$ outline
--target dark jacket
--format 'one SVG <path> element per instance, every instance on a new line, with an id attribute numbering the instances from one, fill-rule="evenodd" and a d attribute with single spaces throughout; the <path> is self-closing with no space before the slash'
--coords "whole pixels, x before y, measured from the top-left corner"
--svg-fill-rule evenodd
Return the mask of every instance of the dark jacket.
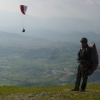
<path id="1" fill-rule="evenodd" d="M 91 53 L 91 47 L 90 49 L 87 43 L 87 46 L 83 48 L 84 47 L 80 48 L 80 49 L 78 53 L 78 59 L 77 59 L 80 64 L 81 61 L 85 61 L 93 64 L 93 62 L 91 60 L 91 55 L 92 51 Z"/>

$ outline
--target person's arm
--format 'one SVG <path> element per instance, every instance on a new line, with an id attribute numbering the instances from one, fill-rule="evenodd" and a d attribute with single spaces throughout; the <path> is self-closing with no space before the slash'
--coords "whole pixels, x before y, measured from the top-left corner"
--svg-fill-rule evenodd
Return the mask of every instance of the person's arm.
<path id="1" fill-rule="evenodd" d="M 77 57 L 78 55 L 77 62 L 80 63 L 81 59 L 80 55 L 80 51 L 79 50 Z"/>

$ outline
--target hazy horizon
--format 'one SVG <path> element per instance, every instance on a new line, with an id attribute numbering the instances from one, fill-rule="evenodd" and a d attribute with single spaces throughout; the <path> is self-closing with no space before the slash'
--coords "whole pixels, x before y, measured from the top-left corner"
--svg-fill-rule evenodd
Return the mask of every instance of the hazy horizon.
<path id="1" fill-rule="evenodd" d="M 80 0 L 72 0 L 74 1 L 68 0 L 28 0 L 30 1 L 24 0 L 9 0 L 9 2 L 5 0 L 3 0 L 0 5 L 0 23 L 1 21 L 0 27 L 0 31 L 4 31 L 6 32 L 22 34 L 23 25 L 23 23 L 26 30 L 25 34 L 33 33 L 34 35 L 35 30 L 38 30 L 59 31 L 67 33 L 69 31 L 75 31 L 86 32 L 91 31 L 95 32 L 99 34 L 100 30 L 99 26 L 100 26 L 100 5 L 100 1 L 98 0 L 84 0 L 86 1 Z M 25 16 L 23 16 L 21 12 L 19 7 L 21 4 L 29 6 L 28 7 L 28 8 Z"/>
<path id="2" fill-rule="evenodd" d="M 26 15 L 22 17 L 21 13 L 12 12 L 6 11 L 0 11 L 0 15 L 2 15 L 0 21 L 0 22 L 4 24 L 0 24 L 0 31 L 22 34 L 23 24 L 24 22 L 24 27 L 26 30 L 27 31 L 23 34 L 31 34 L 29 33 L 37 34 L 33 32 L 37 31 L 35 32 L 40 31 L 41 31 L 42 34 L 42 31 L 40 30 L 46 30 L 54 32 L 56 31 L 57 32 L 61 32 L 62 34 L 62 32 L 66 33 L 72 31 L 87 32 L 92 31 L 98 34 L 99 34 L 100 30 L 99 26 L 100 26 L 99 20 L 100 20 L 100 19 L 95 19 L 96 18 L 91 19 L 87 18 L 79 18 L 63 17 L 53 17 L 53 16 L 49 18 L 42 18 L 30 15 Z"/>

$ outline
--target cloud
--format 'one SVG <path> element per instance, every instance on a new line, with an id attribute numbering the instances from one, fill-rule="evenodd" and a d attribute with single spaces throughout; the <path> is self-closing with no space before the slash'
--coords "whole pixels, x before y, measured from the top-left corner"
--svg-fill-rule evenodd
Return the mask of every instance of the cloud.
<path id="1" fill-rule="evenodd" d="M 53 17 L 51 16 L 66 17 L 86 18 L 97 17 L 95 18 L 99 17 L 98 18 L 100 17 L 99 11 L 100 13 L 99 9 L 100 10 L 99 6 L 100 4 L 100 0 L 9 0 L 9 2 L 6 1 L 8 0 L 3 0 L 0 4 L 0 9 L 7 10 L 7 11 L 20 12 L 19 7 L 20 4 L 24 4 L 28 6 L 27 14 L 39 17 Z"/>
<path id="2" fill-rule="evenodd" d="M 50 0 L 52 2 L 53 1 L 58 2 L 62 3 L 60 2 L 67 3 L 74 4 L 72 3 L 76 4 L 80 4 L 91 5 L 100 5 L 100 0 Z M 48 1 L 48 0 L 47 0 L 47 1 Z"/>
<path id="3" fill-rule="evenodd" d="M 39 2 L 39 0 L 38 1 L 36 5 L 34 5 L 33 9 L 34 7 L 34 13 L 36 16 L 43 17 L 59 16 L 64 17 L 76 17 L 80 18 L 78 17 L 82 18 L 95 17 L 100 17 L 99 13 L 98 15 L 100 7 L 99 9 L 97 6 L 98 4 L 99 6 L 100 1 L 98 0 L 41 0 L 41 2 Z"/>
<path id="4" fill-rule="evenodd" d="M 100 0 L 86 0 L 85 2 L 88 4 L 93 5 L 100 5 Z"/>

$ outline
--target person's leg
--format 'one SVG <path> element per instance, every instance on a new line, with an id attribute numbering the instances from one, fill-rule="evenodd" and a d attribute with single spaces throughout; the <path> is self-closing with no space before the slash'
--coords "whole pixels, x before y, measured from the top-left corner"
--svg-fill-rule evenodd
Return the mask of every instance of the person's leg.
<path id="1" fill-rule="evenodd" d="M 79 89 L 81 78 L 81 71 L 80 66 L 79 64 L 77 71 L 76 80 L 74 89 L 71 90 L 73 91 L 79 91 Z"/>
<path id="2" fill-rule="evenodd" d="M 87 83 L 87 81 L 88 77 L 84 77 L 86 78 L 83 78 L 83 81 L 81 86 L 81 90 L 84 91 L 85 91 Z"/>
<path id="3" fill-rule="evenodd" d="M 83 81 L 81 87 L 81 91 L 85 91 L 87 83 L 87 79 L 88 79 L 87 75 L 87 71 L 86 68 L 83 67 L 81 71 L 82 71 L 82 77 Z"/>

